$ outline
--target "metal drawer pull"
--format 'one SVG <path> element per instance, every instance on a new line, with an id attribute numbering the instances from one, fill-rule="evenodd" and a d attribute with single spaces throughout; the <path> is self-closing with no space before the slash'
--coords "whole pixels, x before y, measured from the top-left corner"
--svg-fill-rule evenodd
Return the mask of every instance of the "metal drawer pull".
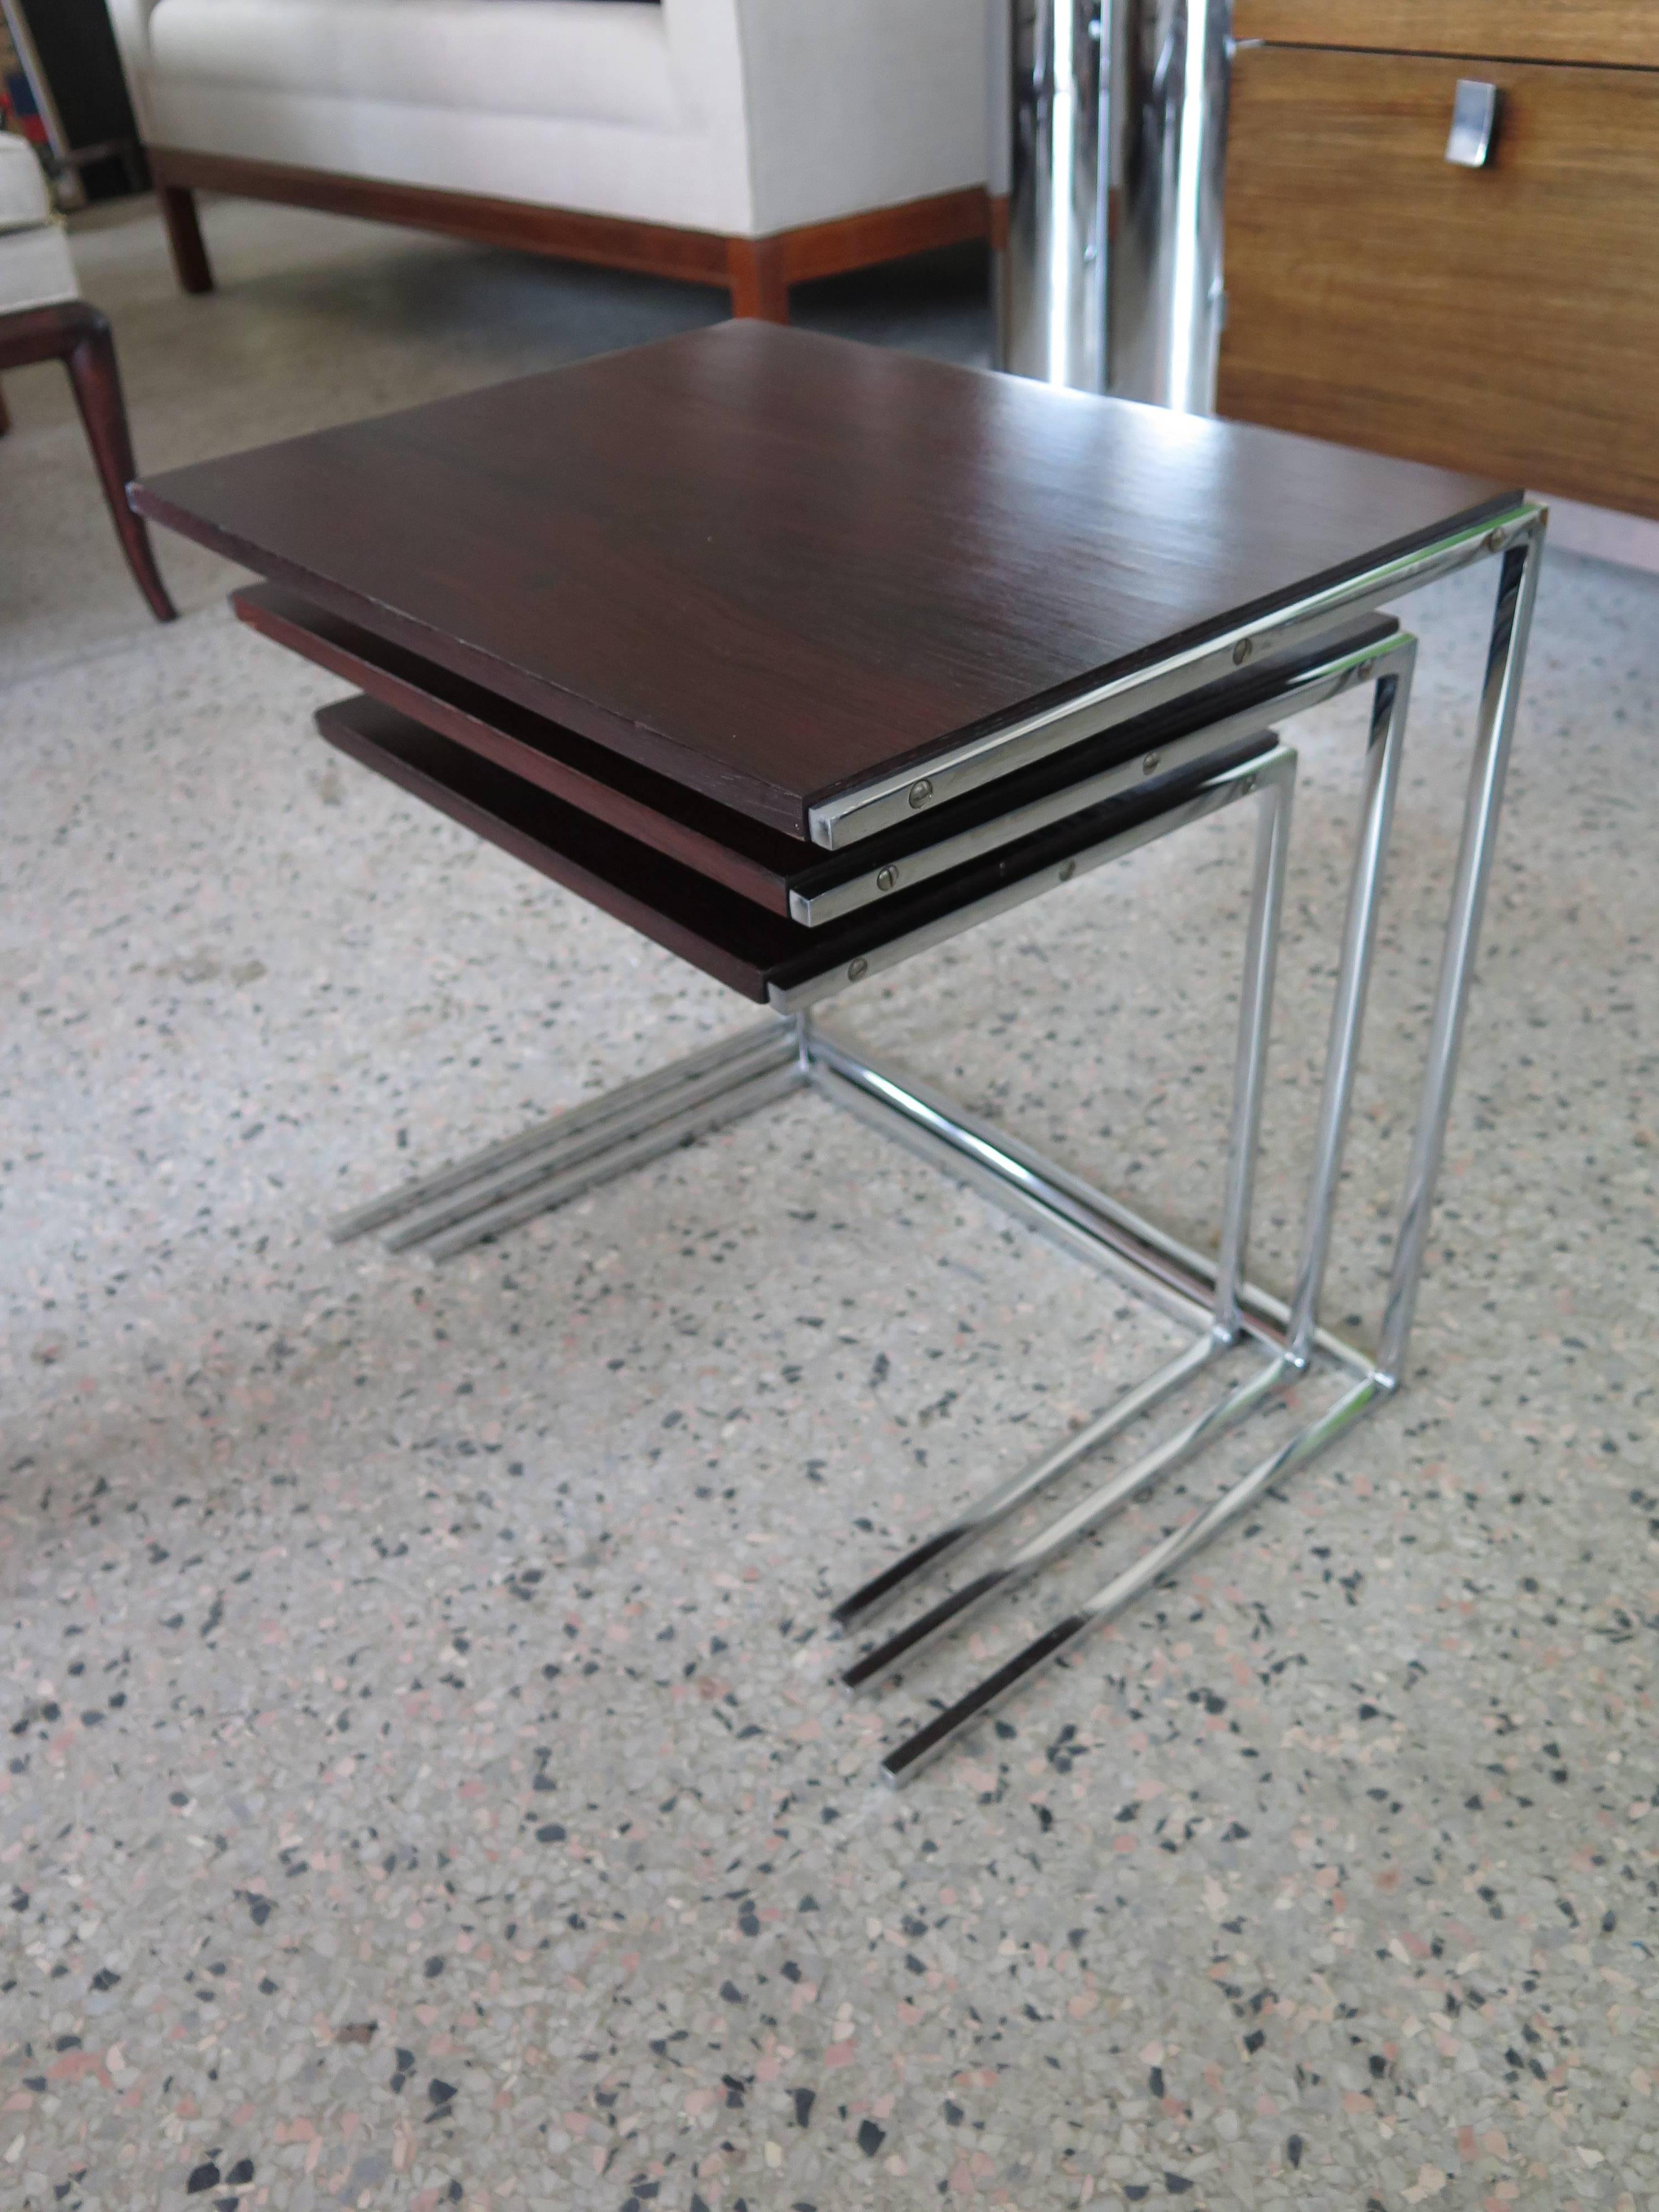
<path id="1" fill-rule="evenodd" d="M 1489 165 L 1500 112 L 1501 94 L 1498 85 L 1477 80 L 1459 80 L 1456 88 L 1452 123 L 1445 155 L 1448 163 L 1478 169 Z"/>

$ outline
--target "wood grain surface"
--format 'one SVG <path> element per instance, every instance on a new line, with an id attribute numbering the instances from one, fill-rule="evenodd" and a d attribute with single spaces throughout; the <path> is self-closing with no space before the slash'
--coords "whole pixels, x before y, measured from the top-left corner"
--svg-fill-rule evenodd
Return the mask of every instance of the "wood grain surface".
<path id="1" fill-rule="evenodd" d="M 767 972 L 811 941 L 811 933 L 584 813 L 379 701 L 360 696 L 323 708 L 315 716 L 319 731 L 331 744 L 468 830 L 751 1000 L 765 1001 Z"/>
<path id="2" fill-rule="evenodd" d="M 1243 671 L 1128 724 L 1084 742 L 835 857 L 701 797 L 313 605 L 282 586 L 264 583 L 234 592 L 231 603 L 240 619 L 270 640 L 360 685 L 367 695 L 614 829 L 781 915 L 791 915 L 791 893 L 813 897 L 847 880 L 986 824 L 1034 800 L 1042 799 L 1277 696 L 1293 678 L 1339 654 L 1376 648 L 1398 630 L 1398 622 L 1381 616 L 1348 623 L 1315 647 Z M 1218 754 L 1160 780 L 1166 798 L 1206 780 L 1219 764 Z"/>
<path id="3" fill-rule="evenodd" d="M 1237 38 L 1313 46 L 1503 58 L 1659 67 L 1659 9 L 1651 0 L 1235 0 L 1234 34 Z"/>
<path id="4" fill-rule="evenodd" d="M 1143 667 L 1509 503 L 1509 486 L 753 323 L 728 323 L 521 381 L 175 471 L 136 488 L 142 511 L 448 669 L 725 805 L 802 837 L 810 805 L 1113 674 Z"/>
<path id="5" fill-rule="evenodd" d="M 477 686 L 279 586 L 265 584 L 239 589 L 230 601 L 240 619 L 275 642 L 360 686 L 366 694 L 639 841 L 781 915 L 787 915 L 790 884 L 823 864 L 817 848 L 739 815 Z"/>
<path id="6" fill-rule="evenodd" d="M 1140 792 L 1097 806 L 876 906 L 811 930 L 782 918 L 611 828 L 378 701 L 359 696 L 319 710 L 317 726 L 331 743 L 421 800 L 749 998 L 763 1001 L 772 983 L 787 988 L 826 974 L 1152 817 L 1177 802 L 1170 790 Z M 1274 740 L 1267 734 L 1239 749 L 1240 759 L 1268 750 Z"/>
<path id="7" fill-rule="evenodd" d="M 1241 53 L 1235 76 L 1228 214 L 1229 322 L 1223 352 L 1218 404 L 1226 415 L 1523 481 L 1534 489 L 1648 514 L 1659 513 L 1659 74 L 1494 64 L 1482 70 L 1505 95 L 1493 161 L 1480 172 L 1449 166 L 1443 155 L 1459 64 L 1420 58 L 1268 49 Z"/>

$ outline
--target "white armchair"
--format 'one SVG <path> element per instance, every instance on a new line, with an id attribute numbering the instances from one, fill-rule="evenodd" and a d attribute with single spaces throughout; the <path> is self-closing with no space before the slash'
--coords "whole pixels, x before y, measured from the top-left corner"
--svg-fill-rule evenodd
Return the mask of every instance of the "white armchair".
<path id="1" fill-rule="evenodd" d="M 0 131 L 0 314 L 42 307 L 78 296 L 78 285 L 64 228 L 54 217 L 40 163 L 25 138 Z"/>
<path id="2" fill-rule="evenodd" d="M 567 256 L 729 285 L 737 312 L 785 318 L 789 283 L 985 233 L 986 0 L 109 0 L 183 283 L 198 290 L 212 283 L 191 198 L 197 187 L 311 204 Z"/>

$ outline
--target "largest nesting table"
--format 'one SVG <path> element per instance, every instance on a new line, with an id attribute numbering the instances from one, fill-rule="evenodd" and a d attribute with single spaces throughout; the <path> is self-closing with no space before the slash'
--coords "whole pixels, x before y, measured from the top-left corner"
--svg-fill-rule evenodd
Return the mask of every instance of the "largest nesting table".
<path id="1" fill-rule="evenodd" d="M 1191 1346 L 840 1601 L 835 1618 L 849 1632 L 1031 1503 L 1091 1454 L 1121 1445 L 1223 1356 L 1255 1351 L 1249 1373 L 1142 1447 L 1066 1512 L 848 1664 L 850 1686 L 875 1686 L 1297 1384 L 1324 1379 L 1323 1410 L 885 1757 L 886 1778 L 906 1780 L 993 1705 L 1151 1588 L 1399 1388 L 1442 1154 L 1513 730 L 1546 517 L 1512 488 L 1250 428 L 1176 416 L 752 323 L 731 323 L 489 390 L 178 471 L 132 488 L 135 507 L 245 564 L 266 580 L 234 595 L 243 620 L 359 687 L 317 718 L 325 738 L 771 1012 L 764 1024 L 374 1203 L 337 1227 L 445 1256 L 809 1083 L 1193 1323 Z M 1214 1251 L 1201 1250 L 821 1024 L 816 1007 L 957 932 L 1244 799 L 1259 810 L 1222 1206 Z M 1415 643 L 1381 610 L 1421 586 L 1489 557 L 1499 562 L 1497 600 L 1419 1114 L 1380 1327 L 1368 1346 L 1325 1329 L 1319 1313 L 1409 702 Z M 1358 823 L 1297 1277 L 1285 1301 L 1250 1281 L 1245 1262 L 1296 757 L 1277 725 L 1356 686 L 1373 695 Z"/>

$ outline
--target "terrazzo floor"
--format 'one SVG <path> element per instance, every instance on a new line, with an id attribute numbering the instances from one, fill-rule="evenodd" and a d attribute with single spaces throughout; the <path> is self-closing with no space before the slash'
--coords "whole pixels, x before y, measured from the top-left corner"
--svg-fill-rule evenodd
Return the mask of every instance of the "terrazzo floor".
<path id="1" fill-rule="evenodd" d="M 445 1268 L 326 1240 L 330 1216 L 387 1184 L 744 1024 L 748 1009 L 324 750 L 307 719 L 338 688 L 231 623 L 219 563 L 164 540 L 186 618 L 151 629 L 106 536 L 64 396 L 44 370 L 7 379 L 18 430 L 0 447 L 0 1595 L 7 1737 L 0 1796 L 0 2203 L 21 2208 L 596 2207 L 608 2212 L 1162 2205 L 1317 2212 L 1659 2207 L 1659 1796 L 1651 1676 L 1659 1603 L 1654 1061 L 1659 581 L 1564 557 L 1550 565 L 1408 1391 L 1203 1560 L 896 1798 L 874 1781 L 880 1745 L 1169 1518 L 1162 1499 L 879 1703 L 842 1699 L 825 1608 L 898 1546 L 1174 1348 L 1172 1326 L 812 1098 L 796 1099 Z M 1200 1231 L 1216 1191 L 1248 830 L 1229 817 L 915 963 L 842 1018 L 1084 1168 Z M 209 210 L 225 289 L 180 301 L 143 210 L 82 234 L 86 289 L 112 309 L 148 466 L 459 387 L 713 313 L 708 295 L 228 205 Z M 1425 647 L 1331 1310 L 1374 1316 L 1437 944 L 1491 581 L 1482 574 L 1411 603 Z M 1288 1274 L 1358 774 L 1360 708 L 1308 718 L 1260 1210 L 1259 1272 Z M 804 319 L 973 360 L 984 343 L 977 272 L 952 264 L 813 290 Z"/>

